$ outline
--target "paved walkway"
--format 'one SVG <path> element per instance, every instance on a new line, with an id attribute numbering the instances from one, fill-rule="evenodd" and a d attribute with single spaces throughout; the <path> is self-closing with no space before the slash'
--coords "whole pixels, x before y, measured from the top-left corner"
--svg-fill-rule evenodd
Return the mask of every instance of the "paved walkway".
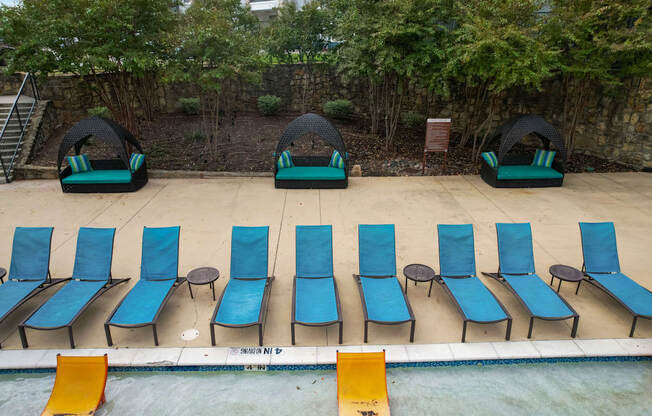
<path id="1" fill-rule="evenodd" d="M 396 223 L 399 272 L 408 263 L 423 262 L 437 267 L 436 223 L 474 223 L 478 271 L 495 271 L 498 263 L 494 222 L 532 222 L 537 272 L 546 280 L 549 265 L 559 263 L 582 266 L 578 221 L 615 221 L 623 271 L 648 288 L 652 288 L 652 175 L 645 173 L 620 173 L 616 174 L 569 174 L 563 188 L 510 190 L 489 188 L 478 176 L 387 178 L 353 178 L 347 190 L 275 190 L 271 178 L 258 178 L 153 180 L 138 193 L 93 195 L 63 194 L 57 181 L 19 181 L 0 187 L 0 264 L 8 268 L 14 226 L 54 226 L 51 268 L 54 277 L 66 277 L 72 273 L 77 230 L 80 226 L 117 227 L 112 275 L 133 278 L 131 283 L 114 288 L 93 304 L 73 328 L 78 348 L 106 347 L 102 323 L 139 275 L 142 226 L 181 225 L 180 275 L 205 264 L 219 268 L 223 275 L 215 286 L 219 295 L 228 276 L 231 225 L 270 225 L 270 272 L 275 275 L 265 336 L 265 345 L 289 345 L 292 278 L 294 271 L 294 226 L 302 224 L 333 224 L 335 268 L 342 302 L 345 344 L 361 344 L 363 326 L 360 299 L 351 274 L 357 271 L 357 223 Z M 198 288 L 192 301 L 185 284 L 174 295 L 159 319 L 159 338 L 162 346 L 210 346 L 208 323 L 216 303 L 212 300 L 208 286 Z M 560 292 L 581 315 L 577 338 L 624 338 L 629 332 L 632 317 L 620 306 L 596 288 L 584 284 L 576 296 L 575 285 L 566 283 Z M 427 285 L 409 286 L 408 295 L 417 319 L 415 343 L 460 342 L 461 320 L 457 310 L 442 289 L 434 286 L 431 299 L 427 297 Z M 512 340 L 526 340 L 528 316 L 516 298 L 496 281 L 480 277 L 514 316 Z M 3 349 L 20 347 L 16 325 L 57 289 L 50 289 L 24 305 L 0 326 Z M 405 344 L 409 336 L 409 326 L 381 326 L 370 324 L 370 344 Z M 325 328 L 297 327 L 297 345 L 336 345 L 337 327 Z M 31 348 L 68 348 L 67 331 L 28 331 Z M 152 345 L 151 329 L 113 329 L 116 346 L 147 347 Z M 219 346 L 255 345 L 257 341 L 257 329 L 217 329 Z M 504 338 L 505 323 L 486 325 L 469 324 L 467 342 L 500 341 Z M 535 322 L 534 340 L 569 339 L 570 322 Z M 652 338 L 652 321 L 640 320 L 635 336 Z M 201 335 L 193 341 L 182 341 L 181 332 L 196 327 Z"/>

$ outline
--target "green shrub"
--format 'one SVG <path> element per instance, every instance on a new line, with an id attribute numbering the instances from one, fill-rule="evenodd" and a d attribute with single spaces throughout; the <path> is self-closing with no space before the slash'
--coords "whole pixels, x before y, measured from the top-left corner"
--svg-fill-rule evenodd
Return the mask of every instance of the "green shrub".
<path id="1" fill-rule="evenodd" d="M 111 118 L 111 114 L 110 110 L 106 107 L 102 106 L 98 106 L 98 107 L 89 108 L 87 111 L 89 116 L 97 116 L 105 118 Z"/>
<path id="2" fill-rule="evenodd" d="M 265 116 L 270 116 L 275 115 L 279 112 L 281 103 L 281 98 L 277 96 L 273 95 L 266 95 L 258 98 L 258 108 L 261 114 Z"/>
<path id="3" fill-rule="evenodd" d="M 426 120 L 426 116 L 417 112 L 412 111 L 408 111 L 401 114 L 401 121 L 404 126 L 409 129 L 416 130 L 421 129 L 425 126 Z"/>
<path id="4" fill-rule="evenodd" d="M 339 100 L 330 101 L 326 102 L 323 107 L 324 113 L 329 117 L 337 119 L 349 119 L 353 114 L 353 104 L 349 100 L 343 99 L 337 99 Z"/>
<path id="5" fill-rule="evenodd" d="M 183 112 L 187 115 L 195 115 L 199 114 L 200 110 L 200 99 L 196 97 L 190 97 L 186 98 L 180 98 L 178 102 Z"/>

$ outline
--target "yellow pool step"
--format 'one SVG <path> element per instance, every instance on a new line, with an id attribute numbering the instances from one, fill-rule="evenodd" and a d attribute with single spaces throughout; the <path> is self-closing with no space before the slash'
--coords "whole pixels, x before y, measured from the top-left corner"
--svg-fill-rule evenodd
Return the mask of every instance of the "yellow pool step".
<path id="1" fill-rule="evenodd" d="M 107 378 L 108 366 L 108 359 L 106 355 L 89 357 L 57 356 L 57 364 L 56 375 L 53 389 L 45 409 L 41 416 L 70 415 L 93 415 L 99 406 L 105 402 L 104 392 Z"/>
<path id="2" fill-rule="evenodd" d="M 389 416 L 390 414 L 385 365 L 385 351 L 370 353 L 345 353 L 337 352 L 337 388 L 339 416 Z"/>

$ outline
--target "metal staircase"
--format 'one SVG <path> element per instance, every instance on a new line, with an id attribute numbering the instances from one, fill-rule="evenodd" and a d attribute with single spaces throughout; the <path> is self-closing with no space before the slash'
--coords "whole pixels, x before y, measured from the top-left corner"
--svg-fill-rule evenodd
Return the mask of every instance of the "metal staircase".
<path id="1" fill-rule="evenodd" d="M 0 166 L 2 170 L 0 177 L 0 183 L 9 183 L 13 178 L 13 167 L 21 151 L 24 137 L 37 103 L 40 98 L 37 86 L 34 78 L 28 72 L 25 76 L 18 92 L 15 96 L 0 96 Z"/>

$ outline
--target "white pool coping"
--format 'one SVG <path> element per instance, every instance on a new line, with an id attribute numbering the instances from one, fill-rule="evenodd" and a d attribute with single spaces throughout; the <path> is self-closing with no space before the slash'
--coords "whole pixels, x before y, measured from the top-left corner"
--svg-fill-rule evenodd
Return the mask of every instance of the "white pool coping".
<path id="1" fill-rule="evenodd" d="M 108 354 L 109 367 L 150 367 L 205 366 L 262 366 L 273 365 L 304 366 L 328 364 L 336 364 L 336 351 L 351 352 L 368 352 L 385 350 L 387 363 L 408 363 L 479 360 L 530 359 L 652 356 L 652 338 L 629 338 L 625 339 L 594 339 L 461 343 L 439 344 L 379 345 L 296 347 L 222 347 L 200 348 L 193 347 L 177 348 L 125 348 L 41 350 L 36 349 L 16 350 L 0 350 L 0 370 L 47 369 L 56 367 L 56 355 L 83 356 Z"/>

